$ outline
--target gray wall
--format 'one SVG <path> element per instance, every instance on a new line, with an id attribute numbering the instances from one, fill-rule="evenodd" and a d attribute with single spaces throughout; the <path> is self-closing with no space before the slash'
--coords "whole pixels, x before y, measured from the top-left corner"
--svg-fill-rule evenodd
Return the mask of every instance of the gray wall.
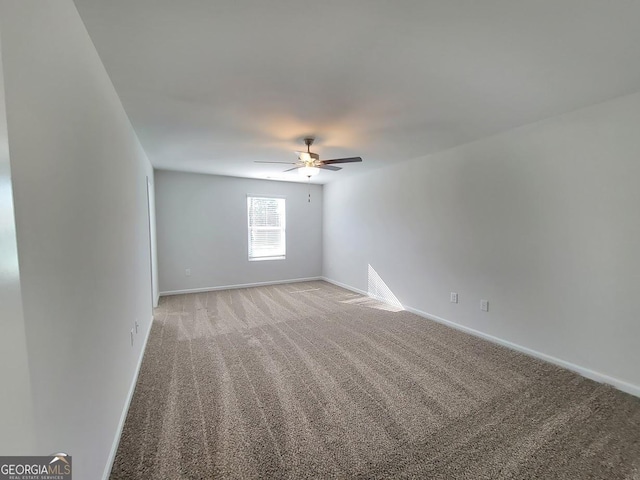
<path id="1" fill-rule="evenodd" d="M 155 171 L 156 189 L 157 225 L 160 292 L 179 292 L 199 289 L 316 277 L 321 275 L 322 261 L 322 186 L 311 184 L 312 203 L 307 202 L 309 186 L 305 184 L 164 171 Z M 246 194 L 281 195 L 286 196 L 287 228 L 287 251 L 285 260 L 248 261 L 247 215 Z M 191 269 L 191 276 L 185 276 L 185 269 Z"/>
<path id="2" fill-rule="evenodd" d="M 150 257 L 145 177 L 153 172 L 72 1 L 2 1 L 0 15 L 9 142 L 28 358 L 36 424 L 36 445 L 32 455 L 63 451 L 74 456 L 74 479 L 101 479 L 109 459 L 151 319 Z M 136 319 L 141 325 L 132 348 L 130 332 Z"/>
<path id="3" fill-rule="evenodd" d="M 26 455 L 34 452 L 33 417 L 26 337 L 20 283 L 19 263 L 17 249 L 7 130 L 2 61 L 2 46 L 0 42 L 0 329 L 0 380 L 2 384 L 0 391 L 0 451 L 2 455 Z"/>
<path id="4" fill-rule="evenodd" d="M 324 273 L 325 277 L 367 291 L 369 264 L 404 305 L 608 376 L 623 387 L 640 395 L 640 323 L 637 316 L 640 311 L 640 187 L 640 93 L 560 116 L 424 158 L 389 167 L 355 178 L 328 184 L 324 190 Z M 480 312 L 479 299 L 489 299 L 489 313 Z M 459 293 L 460 304 L 448 303 L 451 290 Z"/>

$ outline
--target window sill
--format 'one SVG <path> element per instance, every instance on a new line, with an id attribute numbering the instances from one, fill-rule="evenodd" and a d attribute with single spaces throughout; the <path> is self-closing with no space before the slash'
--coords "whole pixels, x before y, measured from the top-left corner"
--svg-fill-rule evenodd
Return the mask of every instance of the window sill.
<path id="1" fill-rule="evenodd" d="M 250 258 L 248 259 L 250 262 L 257 261 L 278 260 L 283 260 L 287 258 L 284 256 L 274 256 L 272 257 L 262 257 Z"/>

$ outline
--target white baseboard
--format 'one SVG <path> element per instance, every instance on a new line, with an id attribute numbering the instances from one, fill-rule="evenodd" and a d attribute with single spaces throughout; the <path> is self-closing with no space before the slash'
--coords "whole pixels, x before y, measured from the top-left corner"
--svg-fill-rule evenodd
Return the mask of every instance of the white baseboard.
<path id="1" fill-rule="evenodd" d="M 152 315 L 144 340 L 144 341 L 137 364 L 134 376 L 133 377 L 125 404 L 118 426 L 116 433 L 103 475 L 103 480 L 108 480 L 110 476 L 113 465 L 118 448 L 121 436 L 128 412 L 133 396 L 137 382 L 142 362 L 154 319 Z"/>
<path id="2" fill-rule="evenodd" d="M 546 354 L 529 348 L 459 324 L 454 322 L 409 306 L 402 306 L 405 310 L 425 318 L 448 326 L 506 347 L 526 354 L 570 370 L 582 376 L 600 383 L 608 384 L 622 391 L 638 397 L 640 397 L 640 386 L 601 373 Z M 362 290 L 322 276 L 323 280 L 346 289 L 363 295 L 372 297 L 384 302 L 384 299 L 373 296 Z"/>
<path id="3" fill-rule="evenodd" d="M 334 280 L 326 277 L 322 277 L 322 280 L 348 290 L 361 294 L 365 296 L 372 296 L 367 292 L 365 291 L 351 286 Z"/>
<path id="4" fill-rule="evenodd" d="M 285 284 L 312 281 L 322 280 L 323 278 L 319 276 L 313 277 L 271 281 L 251 283 L 220 286 L 170 291 L 160 292 L 159 296 L 166 296 L 184 294 L 199 293 L 213 291 L 246 288 L 271 285 Z"/>

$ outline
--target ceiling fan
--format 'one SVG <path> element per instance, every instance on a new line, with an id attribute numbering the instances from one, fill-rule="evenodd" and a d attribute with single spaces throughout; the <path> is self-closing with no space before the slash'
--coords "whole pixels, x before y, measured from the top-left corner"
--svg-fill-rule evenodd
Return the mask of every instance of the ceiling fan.
<path id="1" fill-rule="evenodd" d="M 295 165 L 294 167 L 284 171 L 287 172 L 297 170 L 303 176 L 310 177 L 318 174 L 321 169 L 335 171 L 341 170 L 341 167 L 332 166 L 335 164 L 359 162 L 363 161 L 361 157 L 354 157 L 325 160 L 320 160 L 319 155 L 310 151 L 310 147 L 314 141 L 314 137 L 308 137 L 303 140 L 307 148 L 307 152 L 296 152 L 298 155 L 298 162 L 282 162 L 260 161 L 255 161 L 255 163 L 284 164 Z"/>

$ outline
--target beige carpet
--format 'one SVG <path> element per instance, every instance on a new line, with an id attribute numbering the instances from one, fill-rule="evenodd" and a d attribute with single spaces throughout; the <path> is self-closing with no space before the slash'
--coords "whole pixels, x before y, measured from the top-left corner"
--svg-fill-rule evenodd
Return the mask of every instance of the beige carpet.
<path id="1" fill-rule="evenodd" d="M 403 311 L 397 312 L 380 309 L 384 305 L 324 282 L 303 283 L 167 297 L 161 300 L 112 472 L 111 479 L 309 478 L 550 479 L 640 479 L 640 400 L 558 368 Z"/>

